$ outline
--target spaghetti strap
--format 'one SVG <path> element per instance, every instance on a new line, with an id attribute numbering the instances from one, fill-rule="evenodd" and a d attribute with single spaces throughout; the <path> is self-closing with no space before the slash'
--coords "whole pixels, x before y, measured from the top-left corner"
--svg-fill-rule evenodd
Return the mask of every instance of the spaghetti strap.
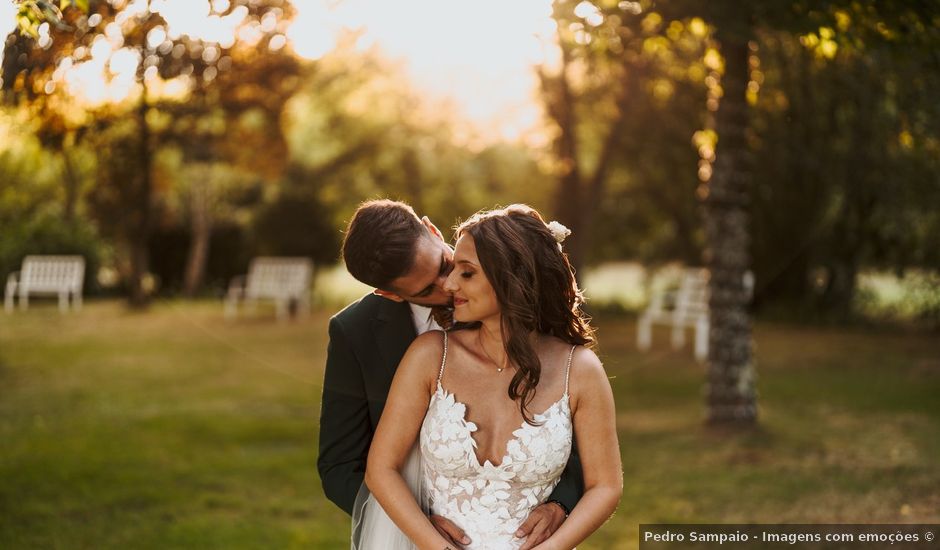
<path id="1" fill-rule="evenodd" d="M 448 345 L 448 336 L 446 330 L 443 333 L 444 338 L 443 347 L 443 354 L 438 376 L 437 381 L 439 385 L 441 383 L 442 377 L 446 360 Z"/>
<path id="2" fill-rule="evenodd" d="M 578 345 L 572 345 L 569 355 L 567 363 L 566 372 L 565 389 L 564 394 L 567 397 L 569 389 L 569 384 L 570 370 L 572 363 L 573 354 L 577 346 Z"/>

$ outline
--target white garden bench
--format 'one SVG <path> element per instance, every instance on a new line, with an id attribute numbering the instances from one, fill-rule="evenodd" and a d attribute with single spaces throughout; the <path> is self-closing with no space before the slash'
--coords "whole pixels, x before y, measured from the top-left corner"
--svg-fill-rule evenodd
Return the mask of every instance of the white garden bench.
<path id="1" fill-rule="evenodd" d="M 21 309 L 28 309 L 29 295 L 57 295 L 60 312 L 65 312 L 69 310 L 70 296 L 72 305 L 77 311 L 82 305 L 82 294 L 85 266 L 85 259 L 81 256 L 47 255 L 31 255 L 24 258 L 20 271 L 11 273 L 8 277 L 5 289 L 5 310 L 12 313 L 15 303 L 15 295 L 19 295 Z"/>
<path id="2" fill-rule="evenodd" d="M 637 328 L 637 345 L 640 350 L 648 350 L 652 344 L 652 325 L 657 324 L 672 326 L 671 341 L 673 349 L 681 349 L 685 343 L 685 333 L 687 328 L 693 328 L 695 332 L 694 345 L 694 355 L 697 361 L 706 361 L 708 353 L 710 324 L 709 317 L 709 273 L 707 269 L 697 268 L 690 268 L 684 270 L 678 289 L 652 295 L 650 306 L 640 316 Z M 744 277 L 744 285 L 750 294 L 753 289 L 753 275 L 749 270 Z"/>
<path id="3" fill-rule="evenodd" d="M 306 314 L 310 307 L 310 288 L 313 272 L 313 264 L 310 259 L 302 257 L 257 257 L 251 261 L 247 275 L 233 278 L 228 289 L 225 305 L 225 316 L 230 319 L 236 316 L 239 302 L 243 301 L 253 310 L 259 300 L 270 300 L 275 303 L 277 319 L 284 319 L 291 310 L 292 305 L 296 306 L 300 313 Z"/>

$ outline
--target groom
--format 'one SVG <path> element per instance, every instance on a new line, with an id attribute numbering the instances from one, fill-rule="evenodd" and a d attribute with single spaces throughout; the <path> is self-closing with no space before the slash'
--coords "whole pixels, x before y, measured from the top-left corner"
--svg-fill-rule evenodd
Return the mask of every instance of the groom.
<path id="1" fill-rule="evenodd" d="M 321 413 L 318 469 L 326 496 L 350 515 L 356 495 L 363 481 L 369 447 L 385 403 L 395 371 L 406 350 L 419 333 L 440 328 L 431 313 L 444 311 L 451 303 L 451 296 L 442 288 L 453 267 L 453 251 L 445 242 L 440 232 L 426 217 L 419 219 L 412 208 L 405 203 L 377 199 L 361 204 L 349 224 L 343 245 L 343 254 L 347 270 L 357 279 L 377 289 L 349 306 L 331 318 Z M 526 540 L 522 548 L 526 550 L 545 540 L 560 526 L 583 492 L 580 463 L 575 450 L 558 485 L 547 502 L 535 508 L 516 534 Z M 430 519 L 439 532 L 457 545 L 471 543 L 461 528 L 442 516 L 431 515 Z"/>

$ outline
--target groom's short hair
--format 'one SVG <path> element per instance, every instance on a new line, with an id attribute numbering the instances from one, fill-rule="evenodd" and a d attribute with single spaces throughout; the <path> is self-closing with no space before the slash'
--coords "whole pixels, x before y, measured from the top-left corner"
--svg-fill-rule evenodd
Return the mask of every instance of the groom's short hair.
<path id="1" fill-rule="evenodd" d="M 411 206 L 402 202 L 383 199 L 364 202 L 357 209 L 349 223 L 344 239 L 342 253 L 347 269 L 351 275 L 361 282 L 382 290 L 390 290 L 391 282 L 406 274 L 414 263 L 416 246 L 420 238 L 427 236 L 427 229 L 418 217 Z"/>

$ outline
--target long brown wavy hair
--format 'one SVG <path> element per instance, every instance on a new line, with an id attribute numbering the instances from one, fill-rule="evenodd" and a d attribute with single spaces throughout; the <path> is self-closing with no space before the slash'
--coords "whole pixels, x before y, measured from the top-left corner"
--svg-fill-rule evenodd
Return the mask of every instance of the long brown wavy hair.
<path id="1" fill-rule="evenodd" d="M 514 204 L 505 208 L 479 212 L 456 228 L 455 239 L 467 234 L 473 238 L 482 269 L 493 287 L 501 310 L 501 325 L 504 348 L 508 358 L 518 368 L 508 388 L 509 397 L 518 402 L 524 419 L 529 425 L 535 423 L 527 408 L 533 399 L 541 373 L 541 363 L 529 337 L 533 331 L 554 336 L 572 345 L 594 345 L 595 337 L 587 316 L 582 312 L 583 296 L 578 286 L 570 262 L 539 213 L 525 204 Z"/>

